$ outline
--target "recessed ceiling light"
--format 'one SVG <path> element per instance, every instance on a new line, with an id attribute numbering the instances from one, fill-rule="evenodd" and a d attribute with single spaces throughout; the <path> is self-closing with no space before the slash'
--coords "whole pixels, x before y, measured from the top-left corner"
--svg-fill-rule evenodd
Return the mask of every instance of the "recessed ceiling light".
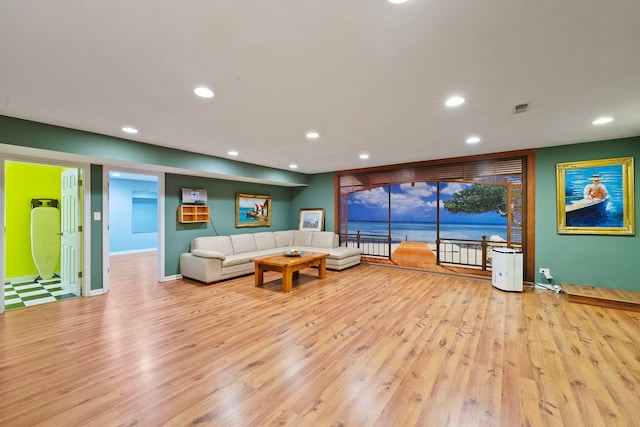
<path id="1" fill-rule="evenodd" d="M 481 139 L 479 137 L 475 136 L 471 136 L 466 139 L 466 143 L 469 144 L 475 144 L 479 142 L 480 142 Z"/>
<path id="2" fill-rule="evenodd" d="M 198 87 L 194 89 L 194 93 L 199 96 L 205 98 L 210 98 L 214 96 L 214 92 L 208 88 L 204 87 Z"/>
<path id="3" fill-rule="evenodd" d="M 113 172 L 112 171 L 111 176 L 116 177 L 120 177 L 121 175 L 121 174 L 117 172 Z"/>
<path id="4" fill-rule="evenodd" d="M 361 154 L 359 156 L 360 159 L 368 159 L 369 157 L 369 155 L 365 153 Z"/>
<path id="5" fill-rule="evenodd" d="M 464 103 L 465 101 L 464 97 L 458 96 L 453 96 L 446 100 L 445 105 L 451 107 L 458 106 Z"/>
<path id="6" fill-rule="evenodd" d="M 132 127 L 126 126 L 122 128 L 122 132 L 123 131 L 127 133 L 133 134 L 137 134 L 138 132 L 138 130 Z"/>
<path id="7" fill-rule="evenodd" d="M 600 117 L 592 122 L 592 124 L 596 125 L 600 125 L 609 123 L 613 121 L 613 118 L 611 117 Z"/>
<path id="8" fill-rule="evenodd" d="M 319 133 L 314 131 L 311 131 L 307 133 L 306 136 L 308 139 L 317 139 L 319 137 Z"/>
<path id="9" fill-rule="evenodd" d="M 396 4 L 401 4 L 406 2 L 409 0 L 388 0 L 389 3 Z"/>
<path id="10" fill-rule="evenodd" d="M 298 168 L 298 165 L 296 164 L 291 164 L 290 163 L 289 168 L 294 169 Z"/>
<path id="11" fill-rule="evenodd" d="M 237 156 L 239 153 L 237 151 L 233 150 L 229 151 L 228 150 L 228 155 L 233 156 Z"/>

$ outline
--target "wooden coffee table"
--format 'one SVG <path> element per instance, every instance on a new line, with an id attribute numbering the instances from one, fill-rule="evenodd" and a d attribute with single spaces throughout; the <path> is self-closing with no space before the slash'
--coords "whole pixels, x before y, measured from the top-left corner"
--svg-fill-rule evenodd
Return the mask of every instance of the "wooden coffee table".
<path id="1" fill-rule="evenodd" d="M 293 277 L 299 275 L 299 270 L 314 266 L 318 266 L 318 278 L 323 280 L 326 276 L 326 258 L 330 255 L 326 253 L 305 252 L 298 256 L 275 255 L 256 258 L 249 260 L 255 263 L 255 286 L 262 286 L 264 282 L 264 271 L 276 271 L 282 273 L 282 288 L 283 292 L 287 293 L 291 291 Z"/>

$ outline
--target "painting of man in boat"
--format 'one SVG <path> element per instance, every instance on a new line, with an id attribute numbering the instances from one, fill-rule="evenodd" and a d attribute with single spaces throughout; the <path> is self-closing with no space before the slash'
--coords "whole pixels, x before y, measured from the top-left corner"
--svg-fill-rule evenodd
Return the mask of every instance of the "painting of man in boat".
<path id="1" fill-rule="evenodd" d="M 632 158 L 624 159 L 611 159 L 599 161 L 564 163 L 557 165 L 558 183 L 559 232 L 574 232 L 578 234 L 626 234 L 634 228 L 631 219 L 633 212 L 633 193 L 629 187 L 633 185 L 632 172 L 633 174 Z"/>
<path id="2" fill-rule="evenodd" d="M 574 177 L 573 185 L 582 186 L 581 198 L 576 199 L 570 186 L 567 197 L 567 203 L 565 209 L 568 226 L 605 226 L 620 227 L 623 223 L 622 214 L 622 203 L 614 203 L 608 189 L 601 181 L 602 179 L 600 173 L 593 173 L 588 179 L 588 183 L 583 186 L 583 179 L 578 177 Z M 616 179 L 615 188 L 621 188 L 619 184 L 621 180 L 615 178 L 618 178 L 615 170 L 608 175 L 610 180 Z M 621 197 L 617 202 L 622 202 Z"/>

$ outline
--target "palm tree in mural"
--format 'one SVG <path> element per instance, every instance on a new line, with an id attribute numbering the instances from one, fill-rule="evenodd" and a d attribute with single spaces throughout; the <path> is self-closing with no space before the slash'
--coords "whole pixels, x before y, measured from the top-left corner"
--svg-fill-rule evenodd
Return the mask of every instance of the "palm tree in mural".
<path id="1" fill-rule="evenodd" d="M 508 192 L 507 187 L 498 185 L 478 184 L 474 184 L 467 188 L 454 194 L 452 198 L 443 202 L 444 207 L 451 213 L 456 213 L 479 214 L 489 212 L 496 212 L 502 217 L 508 217 Z M 521 227 L 523 223 L 514 216 L 511 219 L 512 226 Z M 516 205 L 520 205 L 521 199 L 516 200 L 512 200 L 512 208 Z M 517 198 L 521 197 L 521 192 L 514 192 L 514 196 Z"/>
<path id="2" fill-rule="evenodd" d="M 458 213 L 479 214 L 489 212 L 495 212 L 503 217 L 507 217 L 507 188 L 503 186 L 480 184 L 474 184 L 466 189 L 455 193 L 452 198 L 443 202 L 445 208 L 452 213 Z"/>

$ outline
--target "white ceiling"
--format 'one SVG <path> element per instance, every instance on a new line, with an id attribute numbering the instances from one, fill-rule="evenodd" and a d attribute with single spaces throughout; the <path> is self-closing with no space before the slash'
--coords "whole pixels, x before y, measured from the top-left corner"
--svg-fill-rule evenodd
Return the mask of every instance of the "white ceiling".
<path id="1" fill-rule="evenodd" d="M 126 0 L 3 0 L 0 4 L 0 114 L 48 123 L 226 158 L 230 149 L 240 153 L 236 160 L 282 169 L 296 162 L 299 172 L 312 173 L 583 142 L 640 135 L 640 0 L 412 0 L 397 6 L 382 0 L 194 0 L 190 1 Z M 466 97 L 466 103 L 455 109 L 444 107 L 444 100 L 454 93 Z M 211 100 L 194 97 L 193 88 L 208 85 L 216 94 Z M 512 115 L 514 104 L 532 102 L 528 113 Z M 608 125 L 595 126 L 590 123 L 603 114 L 616 119 Z M 321 137 L 312 143 L 304 138 L 308 130 L 317 130 Z M 120 131 L 123 126 L 135 126 L 140 132 L 132 137 Z M 483 141 L 473 146 L 465 144 L 466 136 L 479 135 Z M 367 161 L 357 158 L 363 152 L 371 154 Z"/>

